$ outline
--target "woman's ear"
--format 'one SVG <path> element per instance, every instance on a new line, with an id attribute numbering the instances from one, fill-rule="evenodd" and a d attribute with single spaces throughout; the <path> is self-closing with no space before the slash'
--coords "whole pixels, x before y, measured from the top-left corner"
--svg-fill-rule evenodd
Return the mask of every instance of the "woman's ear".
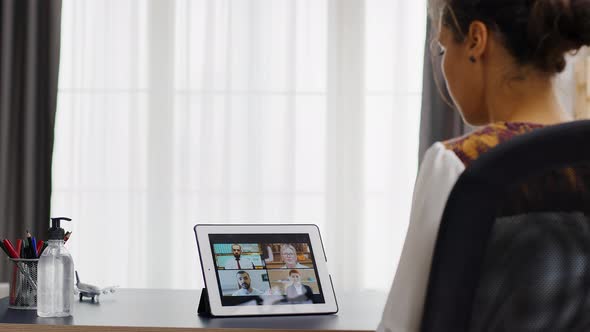
<path id="1" fill-rule="evenodd" d="M 468 56 L 471 61 L 474 62 L 481 59 L 487 48 L 488 44 L 489 32 L 487 26 L 483 22 L 475 20 L 471 23 L 466 37 L 466 41 Z"/>

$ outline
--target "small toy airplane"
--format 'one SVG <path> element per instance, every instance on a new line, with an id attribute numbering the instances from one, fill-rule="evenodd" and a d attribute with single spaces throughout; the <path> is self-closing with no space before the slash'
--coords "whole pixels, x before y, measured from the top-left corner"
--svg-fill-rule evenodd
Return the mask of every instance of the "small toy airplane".
<path id="1" fill-rule="evenodd" d="M 99 298 L 101 294 L 115 293 L 115 289 L 119 286 L 113 286 L 102 288 L 92 285 L 84 283 L 81 283 L 78 274 L 75 270 L 76 282 L 76 286 L 79 292 L 79 297 L 80 301 L 83 301 L 83 298 L 86 297 L 91 299 L 91 302 L 99 302 Z"/>

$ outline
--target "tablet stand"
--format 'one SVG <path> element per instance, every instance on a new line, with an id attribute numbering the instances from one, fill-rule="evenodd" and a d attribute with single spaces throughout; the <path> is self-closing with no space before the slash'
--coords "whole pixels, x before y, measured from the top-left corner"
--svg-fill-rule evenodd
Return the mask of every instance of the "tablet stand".
<path id="1" fill-rule="evenodd" d="M 200 299 L 198 307 L 198 315 L 201 316 L 211 316 L 211 310 L 209 300 L 208 293 L 206 288 L 202 288 Z"/>
<path id="2" fill-rule="evenodd" d="M 209 300 L 207 288 L 202 288 L 200 299 L 197 311 L 199 316 L 207 316 L 211 317 L 212 316 L 211 312 L 211 308 Z M 256 299 L 258 305 L 262 304 L 262 300 L 259 298 Z M 243 302 L 247 302 L 252 301 L 252 299 L 247 299 Z"/>

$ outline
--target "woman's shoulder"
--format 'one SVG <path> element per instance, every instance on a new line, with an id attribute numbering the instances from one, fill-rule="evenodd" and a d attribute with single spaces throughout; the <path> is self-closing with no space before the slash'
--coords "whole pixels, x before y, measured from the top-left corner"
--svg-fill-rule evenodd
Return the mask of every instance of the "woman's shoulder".
<path id="1" fill-rule="evenodd" d="M 480 128 L 466 135 L 457 138 L 442 142 L 442 145 L 448 150 L 453 152 L 461 161 L 466 168 L 468 166 L 482 154 L 494 147 L 516 136 L 527 133 L 544 126 L 539 124 L 520 122 L 497 122 Z"/>

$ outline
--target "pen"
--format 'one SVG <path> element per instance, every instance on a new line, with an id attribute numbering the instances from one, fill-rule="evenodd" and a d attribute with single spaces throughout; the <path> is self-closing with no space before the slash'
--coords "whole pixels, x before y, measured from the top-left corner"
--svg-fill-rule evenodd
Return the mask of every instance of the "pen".
<path id="1" fill-rule="evenodd" d="M 28 243 L 27 239 L 23 239 L 23 243 L 21 251 L 21 258 L 28 259 L 30 258 L 30 252 L 29 241 Z"/>
<path id="2" fill-rule="evenodd" d="M 38 258 L 37 242 L 35 237 L 31 237 L 31 246 L 32 258 L 36 259 L 37 258 Z"/>
<path id="3" fill-rule="evenodd" d="M 3 242 L 11 258 L 18 259 L 19 257 L 19 253 L 18 255 L 14 247 L 11 242 L 7 239 L 4 239 Z"/>
<path id="4" fill-rule="evenodd" d="M 36 249 L 37 253 L 37 257 L 40 257 L 42 252 L 44 248 L 44 242 L 45 241 L 41 240 L 38 242 L 37 243 Z"/>
<path id="5" fill-rule="evenodd" d="M 36 258 L 31 256 L 35 255 L 34 254 L 34 247 L 32 241 L 32 237 L 29 231 L 30 230 L 26 230 L 27 240 L 28 245 L 27 248 L 27 254 L 26 252 L 27 258 Z"/>
<path id="6" fill-rule="evenodd" d="M 64 237 L 64 242 L 67 242 L 72 232 L 70 231 L 66 232 L 66 233 Z"/>
<path id="7" fill-rule="evenodd" d="M 26 258 L 23 254 L 23 241 L 21 239 L 17 239 L 16 244 L 16 251 L 19 255 L 19 258 Z"/>

